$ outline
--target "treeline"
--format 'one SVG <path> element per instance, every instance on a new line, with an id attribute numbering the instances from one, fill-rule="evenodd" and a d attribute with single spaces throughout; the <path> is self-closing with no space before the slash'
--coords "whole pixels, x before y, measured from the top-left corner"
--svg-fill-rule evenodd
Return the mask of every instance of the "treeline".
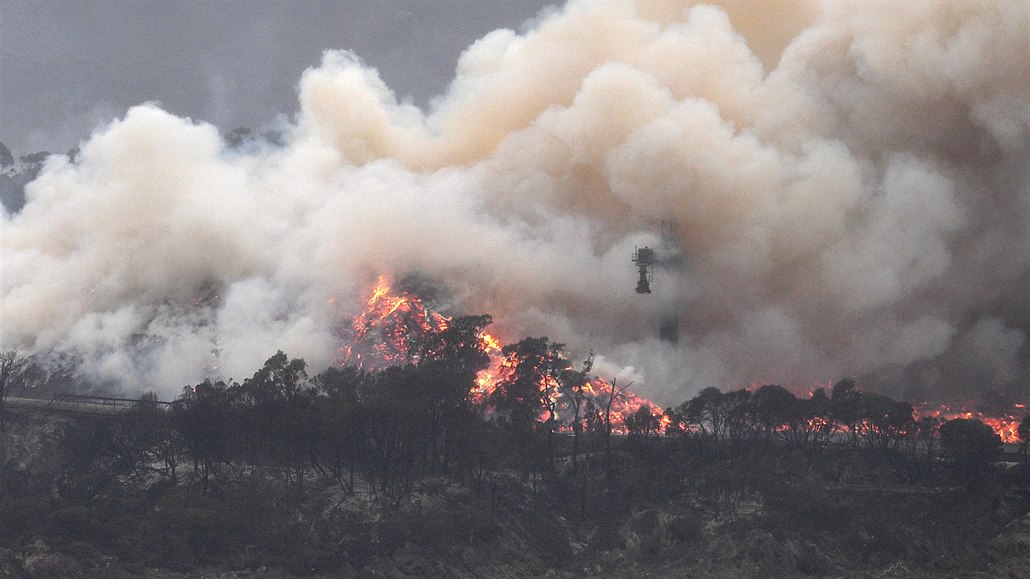
<path id="1" fill-rule="evenodd" d="M 413 345 L 416 363 L 373 371 L 345 365 L 310 377 L 303 361 L 278 352 L 252 377 L 240 382 L 204 382 L 187 388 L 168 410 L 160 409 L 152 396 L 145 396 L 119 420 L 80 420 L 65 428 L 62 437 L 66 469 L 61 484 L 71 494 L 89 497 L 118 482 L 158 476 L 177 483 L 185 475 L 206 492 L 244 474 L 259 473 L 300 490 L 314 481 L 337 484 L 352 494 L 359 483 L 374 495 L 398 505 L 420 480 L 437 475 L 463 481 L 482 491 L 499 470 L 517 471 L 533 483 L 563 480 L 571 502 L 616 491 L 626 464 L 615 455 L 632 450 L 654 475 L 700 460 L 714 461 L 757 453 L 801 453 L 811 458 L 833 447 L 838 453 L 860 449 L 902 465 L 909 481 L 942 455 L 960 464 L 969 484 L 999 455 L 1003 443 L 990 427 L 976 420 L 943 421 L 933 416 L 915 417 L 911 404 L 858 390 L 853 379 L 840 380 L 828 395 L 822 388 L 801 399 L 778 384 L 726 393 L 710 387 L 679 406 L 661 412 L 645 404 L 628 417 L 617 414 L 623 390 L 615 386 L 601 394 L 592 389 L 590 359 L 576 370 L 564 356 L 563 345 L 532 337 L 503 348 L 510 369 L 487 399 L 473 400 L 478 375 L 490 362 L 479 341 L 490 316 L 457 317 L 441 332 L 425 334 Z M 681 488 L 691 476 L 665 472 L 667 492 Z M 1026 439 L 1030 423 L 1026 419 L 1020 430 Z"/>
<path id="2" fill-rule="evenodd" d="M 957 481 L 972 487 L 979 484 L 986 469 L 1000 457 L 1003 447 L 1002 439 L 991 427 L 978 419 L 966 418 L 947 420 L 931 415 L 917 416 L 911 404 L 888 396 L 860 391 L 853 379 L 844 379 L 834 384 L 828 396 L 824 388 L 815 389 L 808 398 L 800 398 L 780 385 L 763 385 L 753 392 L 745 389 L 724 393 L 714 388 L 704 389 L 695 397 L 674 408 L 666 409 L 667 426 L 665 432 L 668 438 L 692 441 L 696 448 L 717 456 L 731 456 L 746 448 L 801 453 L 811 459 L 831 452 L 835 461 L 850 451 L 863 451 L 865 458 L 874 457 L 889 464 L 897 473 L 902 482 L 926 482 L 941 472 L 939 460 L 944 460 L 958 476 Z M 1021 440 L 1020 451 L 1025 462 L 1030 434 L 1030 414 L 1017 427 Z M 648 415 L 639 420 L 655 423 Z"/>
<path id="3" fill-rule="evenodd" d="M 481 334 L 490 316 L 456 317 L 441 331 L 421 334 L 412 345 L 412 364 L 371 371 L 354 366 L 334 367 L 310 377 L 304 361 L 277 352 L 252 377 L 240 382 L 207 381 L 186 388 L 166 411 L 148 394 L 116 420 L 81 419 L 65 428 L 61 437 L 66 470 L 61 483 L 72 495 L 89 496 L 123 481 L 161 477 L 178 483 L 184 475 L 207 491 L 247 474 L 260 473 L 301 491 L 314 480 L 338 484 L 351 494 L 360 482 L 372 494 L 396 504 L 411 494 L 414 483 L 427 477 L 440 476 L 468 482 L 481 491 L 497 469 L 514 469 L 536 482 L 566 463 L 576 466 L 587 439 L 604 442 L 610 453 L 614 432 L 620 427 L 612 410 L 618 394 L 615 390 L 605 400 L 590 395 L 589 361 L 576 371 L 563 356 L 563 345 L 531 337 L 502 349 L 510 368 L 489 397 L 473 400 L 478 374 L 491 363 L 481 344 Z"/>
<path id="4" fill-rule="evenodd" d="M 714 388 L 707 388 L 692 399 L 667 412 L 670 419 L 669 435 L 728 441 L 749 441 L 778 442 L 795 449 L 809 451 L 816 450 L 832 442 L 885 451 L 896 451 L 904 446 L 914 451 L 918 449 L 932 456 L 939 450 L 940 429 L 944 421 L 934 416 L 915 417 L 911 404 L 882 395 L 859 391 L 853 379 L 843 379 L 833 386 L 829 396 L 822 387 L 814 391 L 809 398 L 799 398 L 780 385 L 764 385 L 752 392 L 746 389 L 724 393 Z"/>
<path id="5" fill-rule="evenodd" d="M 495 390 L 485 396 L 477 380 L 491 362 L 480 341 L 490 316 L 454 318 L 443 330 L 420 335 L 411 343 L 411 364 L 371 371 L 348 365 L 310 376 L 305 363 L 279 352 L 247 380 L 190 385 L 170 406 L 148 394 L 117 416 L 61 419 L 52 433 L 57 441 L 31 466 L 19 452 L 30 445 L 16 439 L 0 458 L 0 517 L 15 522 L 0 537 L 0 546 L 18 547 L 40 535 L 72 548 L 83 541 L 142 565 L 218 564 L 231 558 L 240 565 L 296 565 L 296 569 L 332 571 L 345 563 L 356 569 L 407 543 L 433 545 L 474 525 L 486 540 L 514 519 L 544 561 L 571 561 L 561 525 L 532 512 L 559 513 L 589 530 L 591 549 L 617 549 L 632 513 L 662 505 L 689 505 L 638 529 L 644 553 L 701 548 L 711 521 L 732 521 L 760 505 L 764 524 L 787 537 L 828 531 L 845 518 L 856 520 L 855 538 L 867 532 L 881 539 L 845 556 L 897 558 L 898 543 L 888 532 L 905 521 L 870 513 L 863 498 L 842 502 L 834 489 L 886 484 L 925 488 L 935 498 L 940 488 L 960 489 L 964 496 L 1008 496 L 990 486 L 1025 488 L 1026 467 L 1008 474 L 992 468 L 1002 444 L 988 425 L 972 420 L 916 419 L 910 404 L 859 390 L 851 379 L 801 398 L 776 385 L 725 393 L 713 388 L 661 413 L 646 404 L 625 417 L 626 385 L 599 390 L 590 373 L 591 359 L 576 367 L 565 357 L 563 345 L 532 337 L 502 348 L 506 369 Z M 357 543 L 317 542 L 324 532 L 296 513 L 329 488 L 360 501 L 364 495 L 397 514 L 387 528 L 358 518 L 350 523 L 363 530 Z M 452 512 L 454 519 L 407 524 L 430 489 L 449 485 L 469 491 L 475 506 Z M 941 546 L 968 536 L 967 524 L 938 527 L 934 517 L 925 529 Z M 986 520 L 993 503 L 978 501 L 972 521 Z M 945 517 L 966 499 L 949 499 L 935 516 Z"/>
<path id="6" fill-rule="evenodd" d="M 125 413 L 122 420 L 81 420 L 65 431 L 62 437 L 69 452 L 69 484 L 87 485 L 83 492 L 96 492 L 98 483 L 82 473 L 107 473 L 106 482 L 155 475 L 178 481 L 186 469 L 205 491 L 246 471 L 258 471 L 301 489 L 313 477 L 337 483 L 352 492 L 358 473 L 374 494 L 395 501 L 408 494 L 417 476 L 471 469 L 477 453 L 478 431 L 486 427 L 467 398 L 477 374 L 489 361 L 478 345 L 479 333 L 490 320 L 488 316 L 459 317 L 441 333 L 424 336 L 417 346 L 419 363 L 372 372 L 350 366 L 330 369 L 313 377 L 308 375 L 305 362 L 278 352 L 253 376 L 241 382 L 205 382 L 186 388 L 169 410 L 161 410 L 146 397 Z"/>

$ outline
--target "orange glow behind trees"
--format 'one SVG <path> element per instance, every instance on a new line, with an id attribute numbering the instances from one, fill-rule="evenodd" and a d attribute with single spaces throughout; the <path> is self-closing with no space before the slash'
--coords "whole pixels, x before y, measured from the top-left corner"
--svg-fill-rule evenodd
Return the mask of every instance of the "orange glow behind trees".
<path id="1" fill-rule="evenodd" d="M 494 335 L 480 330 L 476 347 L 488 358 L 488 365 L 477 373 L 474 387 L 468 392 L 468 400 L 475 407 L 489 414 L 497 412 L 509 393 L 502 389 L 525 387 L 516 374 L 532 375 L 532 389 L 517 396 L 535 400 L 534 420 L 559 430 L 569 431 L 586 427 L 590 420 L 598 420 L 600 409 L 605 408 L 616 389 L 602 377 L 575 371 L 565 358 L 562 344 L 551 343 L 545 338 L 532 338 L 506 345 Z M 893 409 L 889 420 L 879 415 L 880 409 L 867 406 L 890 406 L 890 398 L 856 391 L 844 392 L 840 399 L 830 400 L 821 388 L 809 392 L 808 398 L 795 398 L 799 414 L 786 408 L 787 416 L 765 418 L 778 422 L 764 427 L 782 432 L 801 430 L 818 441 L 834 437 L 860 436 L 872 440 L 886 437 L 887 444 L 900 437 L 919 434 L 931 420 L 938 424 L 955 419 L 978 419 L 991 427 L 1006 444 L 1020 442 L 1017 430 L 1026 405 L 1014 404 L 1009 411 L 991 415 L 972 408 L 973 404 L 957 407 L 924 403 L 913 408 L 903 404 L 905 411 Z M 368 370 L 381 370 L 387 367 L 419 363 L 420 347 L 433 336 L 446 331 L 452 320 L 432 310 L 417 296 L 409 292 L 395 290 L 387 278 L 380 276 L 362 311 L 345 330 L 345 345 L 340 348 L 340 365 L 352 365 Z M 730 434 L 730 428 L 747 430 L 747 425 L 727 424 L 725 433 L 719 424 L 708 424 L 700 414 L 709 415 L 703 408 L 687 408 L 705 404 L 700 398 L 683 403 L 680 411 L 669 414 L 650 401 L 620 388 L 611 403 L 610 418 L 613 432 L 628 433 L 627 420 L 645 408 L 656 420 L 663 434 L 669 428 L 683 434 Z M 530 356 L 524 349 L 531 345 L 550 350 L 550 355 Z M 742 404 L 754 404 L 750 396 L 736 396 Z M 847 409 L 849 395 L 862 407 Z M 735 393 L 719 394 L 716 404 Z"/>
<path id="2" fill-rule="evenodd" d="M 427 307 L 419 297 L 403 291 L 396 291 L 387 278 L 380 276 L 363 309 L 346 330 L 347 343 L 340 349 L 340 365 L 353 365 L 370 370 L 380 370 L 390 366 L 419 363 L 419 346 L 431 336 L 446 330 L 451 320 Z M 468 394 L 470 402 L 486 412 L 494 412 L 500 389 L 510 380 L 521 364 L 533 364 L 531 360 L 521 359 L 513 349 L 514 345 L 505 346 L 492 334 L 480 331 L 478 348 L 490 358 L 487 367 L 479 372 L 475 381 L 476 385 Z M 562 357 L 562 344 L 550 344 L 556 351 L 558 366 L 545 371 L 541 368 L 535 383 L 535 397 L 540 402 L 536 417 L 538 421 L 556 421 L 559 429 L 571 429 L 573 420 L 587 420 L 589 412 L 571 411 L 576 405 L 569 397 L 569 389 L 561 387 L 558 380 L 572 372 L 571 364 Z M 664 425 L 669 421 L 658 405 L 624 390 L 616 396 L 612 403 L 611 415 L 612 427 L 615 432 L 626 432 L 625 420 L 645 407 Z M 598 376 L 585 376 L 585 382 L 575 387 L 586 402 L 585 410 L 601 408 L 612 394 L 613 388 L 609 382 Z"/>

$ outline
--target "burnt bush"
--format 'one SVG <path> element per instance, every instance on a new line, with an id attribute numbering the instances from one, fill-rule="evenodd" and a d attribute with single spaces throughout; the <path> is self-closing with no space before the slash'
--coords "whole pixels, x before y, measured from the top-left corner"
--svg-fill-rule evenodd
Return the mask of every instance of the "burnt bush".
<path id="1" fill-rule="evenodd" d="M 570 561 L 572 554 L 572 550 L 566 530 L 562 527 L 557 519 L 551 516 L 546 512 L 539 512 L 527 517 L 521 525 L 523 532 L 519 533 L 524 537 L 532 551 L 541 561 L 550 566 L 561 567 Z"/>
<path id="2" fill-rule="evenodd" d="M 0 528 L 0 547 L 18 547 L 28 542 L 32 537 L 44 533 L 48 521 L 54 508 L 46 496 L 20 496 L 0 501 L 0 521 L 4 521 Z"/>
<path id="3" fill-rule="evenodd" d="M 855 514 L 846 502 L 833 494 L 820 482 L 812 479 L 805 479 L 796 483 L 766 482 L 761 490 L 767 525 L 775 533 L 782 535 L 798 534 L 814 538 L 829 532 L 836 533 L 840 531 L 841 521 L 851 520 Z"/>
<path id="4" fill-rule="evenodd" d="M 442 509 L 419 512 L 406 516 L 407 523 L 412 529 L 412 535 L 419 546 L 438 549 L 457 547 L 465 545 L 470 546 L 493 540 L 501 534 L 501 527 L 490 513 L 474 505 L 464 504 L 451 504 Z"/>
<path id="5" fill-rule="evenodd" d="M 56 511 L 48 522 L 49 529 L 54 535 L 80 541 L 105 544 L 116 531 L 111 527 L 109 520 L 100 513 L 88 507 L 75 505 L 64 507 Z"/>
<path id="6" fill-rule="evenodd" d="M 677 545 L 692 545 L 700 542 L 703 538 L 705 522 L 701 516 L 694 514 L 673 516 L 668 522 L 666 526 L 670 542 Z"/>
<path id="7" fill-rule="evenodd" d="M 591 548 L 602 551 L 619 549 L 620 550 L 625 548 L 625 543 L 619 533 L 623 520 L 622 516 L 614 512 L 609 511 L 598 516 L 595 520 L 591 537 Z"/>

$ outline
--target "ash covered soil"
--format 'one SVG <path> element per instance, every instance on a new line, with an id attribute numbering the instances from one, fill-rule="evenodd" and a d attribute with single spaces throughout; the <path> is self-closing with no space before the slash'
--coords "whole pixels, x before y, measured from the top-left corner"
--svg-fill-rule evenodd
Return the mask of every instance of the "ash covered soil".
<path id="1" fill-rule="evenodd" d="M 899 457 L 839 448 L 808 454 L 777 447 L 761 450 L 688 447 L 661 440 L 621 440 L 615 453 L 610 493 L 604 452 L 585 453 L 573 468 L 567 461 L 552 471 L 528 473 L 503 468 L 472 470 L 463 477 L 426 474 L 413 482 L 409 492 L 392 496 L 361 477 L 332 484 L 315 478 L 286 482 L 275 466 L 225 465 L 203 485 L 191 465 L 182 465 L 175 481 L 157 475 L 72 489 L 72 481 L 100 474 L 81 471 L 70 477 L 63 435 L 74 419 L 24 415 L 8 421 L 4 452 L 0 577 L 20 577 L 590 577 L 1026 577 L 1030 566 L 1030 470 L 1021 462 L 996 463 L 976 485 L 956 484 L 955 474 L 943 462 L 899 463 Z"/>

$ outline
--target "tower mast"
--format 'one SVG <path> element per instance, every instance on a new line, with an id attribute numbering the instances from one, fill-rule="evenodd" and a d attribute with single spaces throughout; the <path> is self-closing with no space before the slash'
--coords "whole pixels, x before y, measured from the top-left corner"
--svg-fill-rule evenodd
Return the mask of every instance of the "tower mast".
<path id="1" fill-rule="evenodd" d="M 671 221 L 662 221 L 659 225 L 661 236 L 661 246 L 656 250 L 646 246 L 634 249 L 632 261 L 636 266 L 638 271 L 638 279 L 635 291 L 639 294 L 652 294 L 650 285 L 653 280 L 655 268 L 660 266 L 666 269 L 678 269 L 682 263 L 682 257 L 678 241 L 675 236 L 676 224 Z M 659 335 L 662 340 L 672 343 L 678 342 L 679 326 L 679 297 L 674 286 L 672 295 L 666 296 L 667 305 L 661 315 L 659 323 Z M 677 278 L 678 273 L 673 273 L 673 279 Z"/>

